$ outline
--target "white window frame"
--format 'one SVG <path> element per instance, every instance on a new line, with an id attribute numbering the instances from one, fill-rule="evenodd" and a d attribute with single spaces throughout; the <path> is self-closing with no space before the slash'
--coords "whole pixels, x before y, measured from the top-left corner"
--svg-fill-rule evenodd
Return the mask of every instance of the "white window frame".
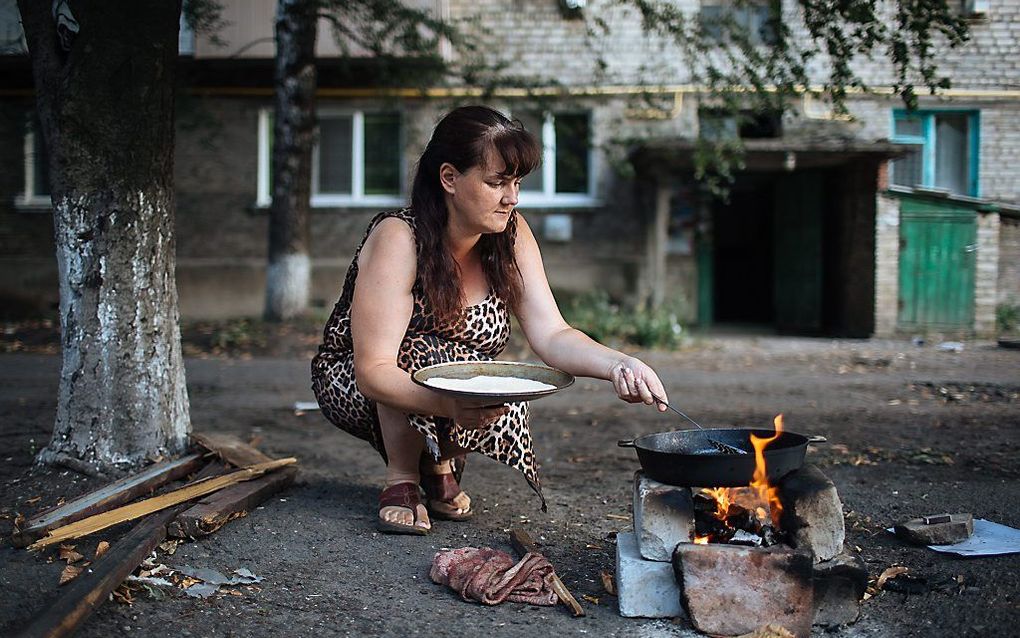
<path id="1" fill-rule="evenodd" d="M 25 132 L 23 149 L 24 169 L 23 192 L 15 196 L 15 206 L 22 208 L 49 209 L 53 203 L 50 195 L 40 195 L 36 192 L 35 175 L 35 137 L 36 133 L 30 125 Z"/>
<path id="2" fill-rule="evenodd" d="M 324 118 L 342 116 L 352 116 L 352 192 L 348 194 L 319 192 L 319 144 L 317 139 L 314 145 L 312 153 L 310 206 L 314 208 L 403 206 L 406 202 L 404 195 L 405 185 L 402 177 L 399 194 L 393 195 L 365 195 L 364 190 L 364 116 L 367 111 L 326 107 L 317 110 L 317 118 Z M 258 125 L 258 162 L 256 206 L 264 208 L 271 205 L 271 169 L 270 141 L 272 133 L 271 124 L 272 108 L 264 108 L 259 110 Z M 401 148 L 401 163 L 403 163 L 403 148 Z"/>
<path id="3" fill-rule="evenodd" d="M 590 144 L 587 151 L 588 173 L 587 193 L 556 193 L 555 187 L 556 140 L 555 129 L 556 111 L 542 111 L 542 128 L 539 141 L 542 145 L 542 191 L 520 191 L 518 208 L 524 209 L 533 208 L 583 208 L 599 206 L 600 202 L 595 194 L 598 158 Z M 558 112 L 563 115 L 584 114 L 589 118 L 589 131 L 595 128 L 591 125 L 592 111 L 577 111 L 573 112 L 565 110 Z"/>

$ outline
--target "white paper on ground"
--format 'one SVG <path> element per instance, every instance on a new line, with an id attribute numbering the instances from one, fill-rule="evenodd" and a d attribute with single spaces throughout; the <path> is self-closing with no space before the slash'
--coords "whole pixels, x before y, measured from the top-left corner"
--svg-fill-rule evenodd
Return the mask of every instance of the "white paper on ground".
<path id="1" fill-rule="evenodd" d="M 293 406 L 294 411 L 302 411 L 302 412 L 319 410 L 320 408 L 319 404 L 314 401 L 296 401 Z"/>
<path id="2" fill-rule="evenodd" d="M 974 557 L 1020 553 L 1020 530 L 1004 525 L 982 519 L 974 519 L 974 532 L 970 538 L 960 543 L 947 545 L 932 545 L 928 547 L 934 551 Z M 888 532 L 893 532 L 893 528 L 888 528 Z"/>

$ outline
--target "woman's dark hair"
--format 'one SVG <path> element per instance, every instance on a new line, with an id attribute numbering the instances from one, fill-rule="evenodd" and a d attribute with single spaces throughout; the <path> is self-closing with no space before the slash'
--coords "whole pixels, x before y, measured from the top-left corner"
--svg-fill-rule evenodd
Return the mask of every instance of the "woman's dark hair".
<path id="1" fill-rule="evenodd" d="M 448 162 L 462 173 L 486 163 L 487 153 L 493 152 L 502 159 L 506 168 L 500 177 L 513 180 L 528 174 L 540 164 L 542 150 L 536 139 L 517 121 L 509 119 L 497 111 L 483 106 L 465 106 L 453 110 L 440 120 L 419 160 L 411 192 L 411 209 L 416 221 L 418 278 L 433 310 L 441 322 L 458 320 L 464 303 L 459 267 L 444 242 L 448 215 L 439 173 L 441 164 Z M 480 256 L 484 273 L 492 291 L 515 307 L 521 293 L 521 277 L 514 255 L 517 224 L 516 211 L 513 211 L 504 233 L 483 234 L 479 241 Z"/>

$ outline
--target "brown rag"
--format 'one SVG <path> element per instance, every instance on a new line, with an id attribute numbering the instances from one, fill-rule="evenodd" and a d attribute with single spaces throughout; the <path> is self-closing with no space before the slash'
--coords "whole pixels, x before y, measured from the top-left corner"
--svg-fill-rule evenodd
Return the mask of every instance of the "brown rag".
<path id="1" fill-rule="evenodd" d="M 460 594 L 464 600 L 474 600 L 490 606 L 508 601 L 551 606 L 557 604 L 558 598 L 550 584 L 555 569 L 541 554 L 528 553 L 516 564 L 509 554 L 490 548 L 465 547 L 458 549 L 440 551 L 435 555 L 429 577 L 436 583 L 449 586 Z"/>

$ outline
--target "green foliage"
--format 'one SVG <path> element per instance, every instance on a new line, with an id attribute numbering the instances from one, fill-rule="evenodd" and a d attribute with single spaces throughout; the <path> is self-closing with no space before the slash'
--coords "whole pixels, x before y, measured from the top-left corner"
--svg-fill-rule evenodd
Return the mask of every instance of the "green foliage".
<path id="1" fill-rule="evenodd" d="M 599 290 L 570 297 L 561 307 L 565 320 L 571 325 L 601 343 L 621 342 L 645 348 L 675 349 L 682 345 L 684 337 L 684 329 L 680 321 L 681 308 L 676 305 L 652 309 L 643 307 L 627 308 L 614 303 L 606 292 Z"/>
<path id="2" fill-rule="evenodd" d="M 1001 334 L 1011 334 L 1020 331 L 1020 304 L 1004 303 L 996 305 L 996 321 L 997 331 Z"/>

